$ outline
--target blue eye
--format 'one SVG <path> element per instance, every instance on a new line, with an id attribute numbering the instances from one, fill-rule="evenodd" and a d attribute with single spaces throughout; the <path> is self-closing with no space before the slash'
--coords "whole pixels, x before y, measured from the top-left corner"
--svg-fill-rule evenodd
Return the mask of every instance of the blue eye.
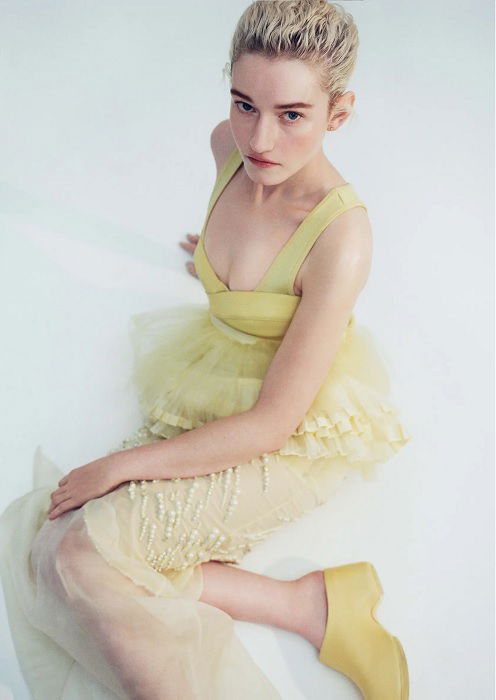
<path id="1" fill-rule="evenodd" d="M 236 101 L 238 102 L 235 102 L 235 104 L 240 105 L 248 105 L 246 106 L 250 107 L 252 106 L 248 104 L 248 103 L 240 101 Z M 246 111 L 243 109 L 241 109 L 241 111 Z"/>
<path id="2" fill-rule="evenodd" d="M 245 102 L 241 101 L 235 101 L 235 104 L 240 106 L 238 109 L 243 113 L 247 114 L 251 113 L 252 109 L 251 105 Z M 285 120 L 293 123 L 300 120 L 304 116 L 296 111 L 287 111 L 283 114 L 291 115 L 295 115 L 299 118 L 295 119 L 291 119 Z M 250 108 L 249 110 L 246 110 L 242 107 L 246 106 Z"/>
<path id="3" fill-rule="evenodd" d="M 297 117 L 301 117 L 303 116 L 299 113 L 294 111 L 287 111 L 289 112 L 285 112 L 285 114 L 291 114 L 299 116 Z M 291 119 L 288 121 L 297 121 L 300 119 Z"/>

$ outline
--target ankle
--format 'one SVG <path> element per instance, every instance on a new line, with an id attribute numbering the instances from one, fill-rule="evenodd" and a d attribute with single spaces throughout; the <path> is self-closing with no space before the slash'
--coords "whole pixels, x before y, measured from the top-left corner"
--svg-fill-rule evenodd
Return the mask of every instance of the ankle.
<path id="1" fill-rule="evenodd" d="M 323 640 L 327 622 L 328 606 L 323 571 L 317 570 L 308 573 L 294 581 L 296 590 L 295 621 L 295 631 L 306 639 L 319 650 Z"/>

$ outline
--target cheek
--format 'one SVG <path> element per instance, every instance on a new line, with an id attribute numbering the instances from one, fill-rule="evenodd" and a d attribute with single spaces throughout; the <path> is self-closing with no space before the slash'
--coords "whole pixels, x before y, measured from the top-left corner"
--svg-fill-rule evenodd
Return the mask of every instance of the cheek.
<path id="1" fill-rule="evenodd" d="M 305 157 L 316 148 L 322 139 L 321 132 L 316 129 L 311 125 L 302 124 L 297 128 L 288 129 L 285 136 L 286 146 L 287 149 L 297 155 L 299 154 Z"/>

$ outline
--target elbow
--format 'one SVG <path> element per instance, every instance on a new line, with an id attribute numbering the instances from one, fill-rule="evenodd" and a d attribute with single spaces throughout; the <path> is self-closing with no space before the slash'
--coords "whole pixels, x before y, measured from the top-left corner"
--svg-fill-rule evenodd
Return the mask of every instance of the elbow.
<path id="1" fill-rule="evenodd" d="M 271 452 L 280 449 L 286 442 L 293 433 L 296 428 L 294 425 L 290 425 L 286 417 L 275 411 L 269 411 L 253 408 L 251 411 L 255 422 L 254 431 L 258 438 L 259 448 L 261 452 Z"/>

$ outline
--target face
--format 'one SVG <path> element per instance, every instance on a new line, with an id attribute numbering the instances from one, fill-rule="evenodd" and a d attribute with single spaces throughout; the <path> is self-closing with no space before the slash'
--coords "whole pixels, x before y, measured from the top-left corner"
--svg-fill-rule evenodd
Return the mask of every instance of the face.
<path id="1" fill-rule="evenodd" d="M 234 64 L 232 69 L 231 90 L 230 123 L 235 142 L 243 157 L 248 174 L 256 180 L 270 181 L 284 179 L 301 168 L 321 151 L 323 138 L 330 125 L 328 110 L 328 96 L 320 87 L 315 70 L 303 61 L 283 58 L 271 59 L 261 55 L 244 53 Z M 274 166 L 261 167 L 250 161 L 249 155 L 278 163 Z"/>

